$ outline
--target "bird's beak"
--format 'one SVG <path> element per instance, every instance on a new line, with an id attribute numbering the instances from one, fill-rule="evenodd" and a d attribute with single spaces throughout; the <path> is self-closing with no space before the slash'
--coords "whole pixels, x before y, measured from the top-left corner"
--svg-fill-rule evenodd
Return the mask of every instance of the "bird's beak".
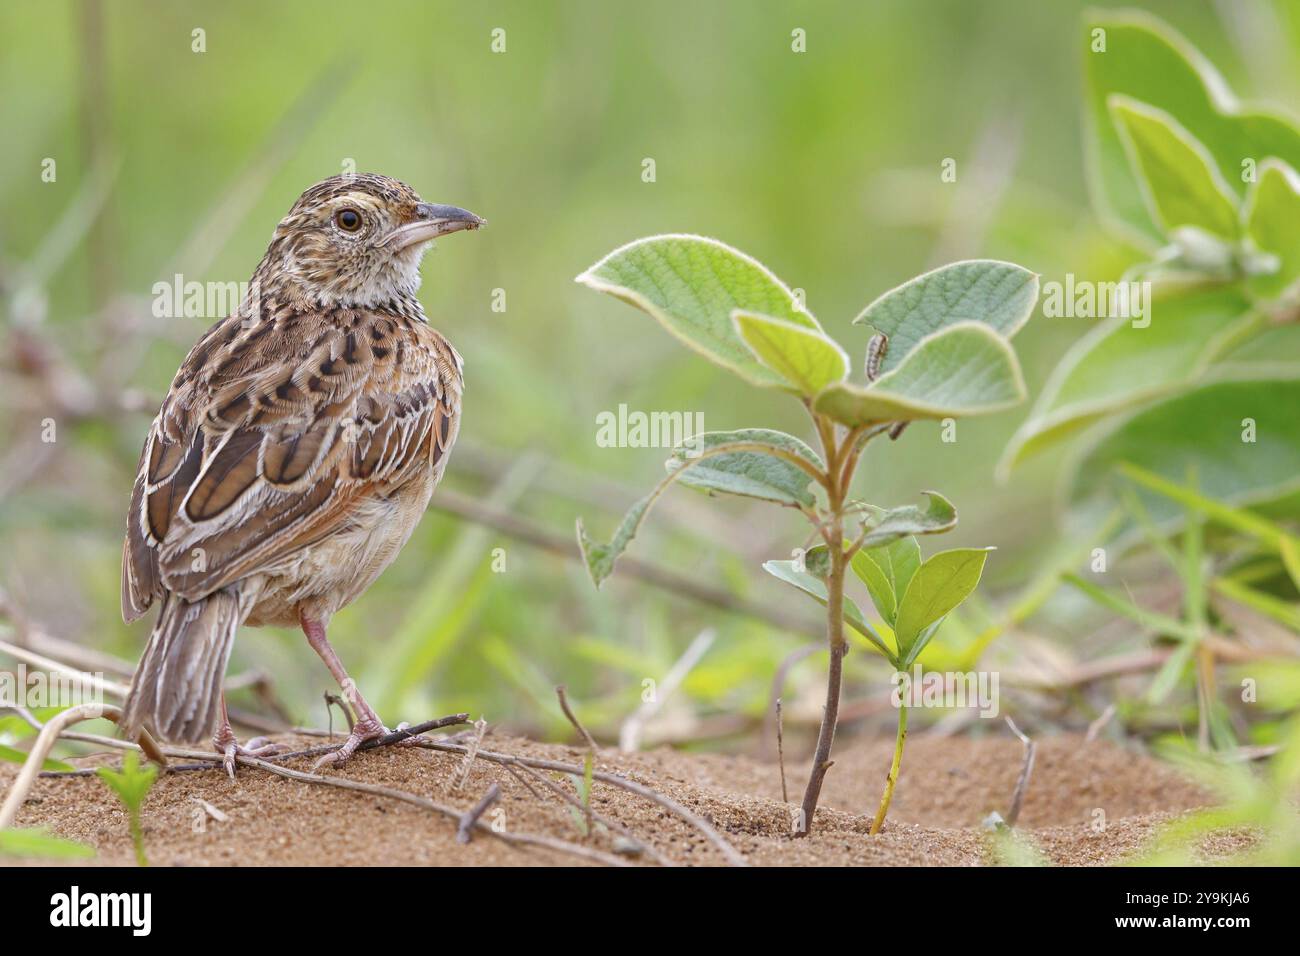
<path id="1" fill-rule="evenodd" d="M 388 233 L 379 244 L 395 252 L 412 245 L 429 241 L 441 236 L 464 230 L 475 230 L 486 224 L 486 220 L 462 208 L 446 205 L 421 203 L 416 206 L 416 218 Z"/>

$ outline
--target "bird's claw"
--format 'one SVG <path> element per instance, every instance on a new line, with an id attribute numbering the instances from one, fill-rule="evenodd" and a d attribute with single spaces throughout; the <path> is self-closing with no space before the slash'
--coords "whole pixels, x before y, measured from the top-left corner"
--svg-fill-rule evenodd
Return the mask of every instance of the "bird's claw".
<path id="1" fill-rule="evenodd" d="M 247 745 L 240 745 L 232 733 L 220 734 L 214 742 L 215 748 L 222 756 L 222 763 L 231 780 L 235 779 L 236 758 L 240 756 L 249 757 L 261 757 L 270 756 L 284 751 L 284 746 L 271 742 L 264 737 L 258 737 L 249 741 Z"/>
<path id="2" fill-rule="evenodd" d="M 389 731 L 378 720 L 362 719 L 354 725 L 348 738 L 340 748 L 324 755 L 313 766 L 313 772 L 329 767 L 339 766 L 348 760 L 361 744 L 386 735 Z"/>
<path id="3" fill-rule="evenodd" d="M 395 746 L 415 746 L 426 739 L 421 735 L 418 734 L 407 737 L 396 742 Z M 411 726 L 409 722 L 404 721 L 398 724 L 394 731 L 407 731 Z"/>

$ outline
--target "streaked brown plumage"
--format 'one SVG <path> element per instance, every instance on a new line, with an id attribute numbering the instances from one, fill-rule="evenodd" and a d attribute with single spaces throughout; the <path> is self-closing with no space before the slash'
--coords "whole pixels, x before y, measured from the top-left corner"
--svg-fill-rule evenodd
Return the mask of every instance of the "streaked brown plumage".
<path id="1" fill-rule="evenodd" d="M 407 185 L 383 176 L 357 175 L 328 179 L 305 192 L 278 226 L 239 312 L 217 323 L 201 338 L 179 369 L 145 442 L 130 505 L 123 563 L 122 614 L 132 622 L 157 601 L 161 608 L 126 703 L 124 726 L 130 733 L 144 726 L 166 739 L 193 742 L 211 733 L 231 772 L 239 747 L 226 720 L 221 684 L 239 624 L 299 625 L 346 692 L 359 720 L 337 763 L 384 728 L 349 679 L 324 637 L 331 615 L 362 594 L 402 548 L 429 502 L 457 435 L 462 385 L 460 356 L 427 322 L 417 296 L 420 260 L 436 235 L 480 226 L 483 220 L 459 208 L 424 204 Z"/>

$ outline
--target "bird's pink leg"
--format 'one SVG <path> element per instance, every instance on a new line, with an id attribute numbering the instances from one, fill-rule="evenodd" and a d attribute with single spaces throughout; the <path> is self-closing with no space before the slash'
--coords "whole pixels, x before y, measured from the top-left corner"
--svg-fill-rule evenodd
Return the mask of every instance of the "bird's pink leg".
<path id="1" fill-rule="evenodd" d="M 357 719 L 347 740 L 339 750 L 327 754 L 316 763 L 315 768 L 340 764 L 347 760 L 363 742 L 383 736 L 388 732 L 374 711 L 361 695 L 354 681 L 349 677 L 336 653 L 328 641 L 325 627 L 318 621 L 300 612 L 300 623 L 309 643 L 323 661 L 343 691 L 345 698 L 353 709 Z"/>
<path id="2" fill-rule="evenodd" d="M 247 746 L 239 744 L 229 721 L 224 693 L 222 693 L 220 703 L 220 715 L 218 728 L 213 737 L 213 745 L 215 750 L 223 755 L 223 764 L 232 781 L 235 776 L 236 755 L 255 757 L 273 755 L 282 749 L 279 744 L 271 743 L 260 737 L 249 741 Z"/>

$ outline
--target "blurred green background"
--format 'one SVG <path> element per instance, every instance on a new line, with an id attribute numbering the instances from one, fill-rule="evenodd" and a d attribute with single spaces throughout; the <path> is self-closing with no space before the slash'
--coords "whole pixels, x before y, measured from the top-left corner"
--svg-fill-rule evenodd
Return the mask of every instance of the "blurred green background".
<path id="1" fill-rule="evenodd" d="M 135 660 L 148 625 L 123 626 L 118 610 L 120 546 L 127 500 L 145 429 L 179 361 L 211 320 L 152 318 L 151 287 L 160 280 L 247 281 L 277 221 L 308 185 L 354 166 L 406 180 L 428 200 L 462 205 L 491 220 L 484 232 L 445 239 L 424 263 L 425 311 L 466 358 L 466 399 L 460 440 L 443 485 L 461 501 L 551 532 L 569 546 L 577 514 L 600 536 L 661 471 L 663 450 L 598 448 L 595 416 L 624 402 L 632 409 L 701 412 L 710 431 L 764 423 L 806 434 L 801 414 L 780 394 L 749 389 L 683 349 L 644 315 L 574 285 L 573 277 L 616 245 L 658 231 L 711 234 L 754 255 L 797 288 L 830 333 L 860 356 L 867 334 L 848 323 L 877 294 L 942 261 L 983 256 L 1013 260 L 1044 274 L 1115 278 L 1129 262 L 1101 232 L 1087 202 L 1081 152 L 1080 3 L 1056 2 L 664 3 L 6 3 L 0 6 L 0 198 L 0 278 L 5 298 L 0 437 L 0 579 L 20 617 L 50 633 Z M 566 682 L 585 720 L 607 739 L 702 629 L 717 635 L 647 739 L 751 746 L 758 736 L 774 671 L 790 653 L 817 636 L 817 615 L 758 567 L 804 543 L 803 519 L 728 499 L 716 505 L 676 489 L 632 549 L 636 556 L 741 598 L 807 617 L 806 633 L 692 601 L 619 573 L 597 594 L 575 562 L 434 506 L 398 561 L 363 599 L 337 617 L 331 635 L 346 664 L 390 724 L 462 710 L 529 734 L 566 734 L 551 687 Z M 1059 535 L 1054 505 L 1059 458 L 1036 459 L 999 488 L 992 467 L 1028 407 L 961 425 L 957 443 L 941 444 L 937 425 L 916 424 L 896 446 L 872 445 L 858 490 L 881 505 L 902 504 L 935 487 L 957 503 L 962 524 L 946 544 L 997 545 L 982 594 L 993 605 L 1022 586 Z M 1289 3 L 1144 3 L 1187 35 L 1247 97 L 1294 100 L 1300 15 Z M 237 644 L 230 672 L 266 671 L 293 720 L 321 725 L 328 675 L 297 633 L 247 630 Z M 1037 316 L 1017 340 L 1032 394 L 1088 321 Z M 1083 600 L 1060 594 L 1031 634 L 1039 655 L 1087 659 L 1089 628 L 1070 614 Z M 817 654 L 791 670 L 786 709 L 795 724 L 817 720 L 824 663 Z M 886 678 L 878 662 L 858 653 L 849 660 L 850 698 Z M 39 441 L 45 417 L 59 423 L 54 446 Z M 957 182 L 940 182 L 943 159 L 957 160 Z M 807 53 L 791 52 L 794 29 L 806 30 Z M 43 159 L 57 161 L 57 181 L 41 181 Z M 642 182 L 643 159 L 655 159 L 656 181 Z M 194 29 L 205 30 L 206 53 L 192 52 Z M 505 53 L 492 52 L 493 29 L 505 30 Z M 506 311 L 492 311 L 493 290 L 505 289 Z M 492 570 L 494 548 L 505 548 L 505 572 Z"/>

